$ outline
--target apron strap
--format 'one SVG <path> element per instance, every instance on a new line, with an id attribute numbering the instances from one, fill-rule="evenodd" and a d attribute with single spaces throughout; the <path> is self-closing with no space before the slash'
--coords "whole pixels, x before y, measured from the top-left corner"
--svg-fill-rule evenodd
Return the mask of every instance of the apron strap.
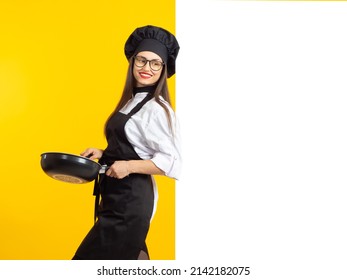
<path id="1" fill-rule="evenodd" d="M 148 93 L 146 97 L 133 108 L 127 115 L 127 116 L 131 116 L 137 113 L 143 106 L 145 104 L 151 99 L 153 98 L 154 94 L 154 93 L 149 92 L 151 93 Z"/>
<path id="2" fill-rule="evenodd" d="M 105 177 L 105 174 L 99 174 L 99 176 L 95 179 L 94 186 L 93 194 L 95 197 L 94 215 L 94 223 L 96 223 L 98 215 L 99 204 L 100 202 L 101 184 Z"/>

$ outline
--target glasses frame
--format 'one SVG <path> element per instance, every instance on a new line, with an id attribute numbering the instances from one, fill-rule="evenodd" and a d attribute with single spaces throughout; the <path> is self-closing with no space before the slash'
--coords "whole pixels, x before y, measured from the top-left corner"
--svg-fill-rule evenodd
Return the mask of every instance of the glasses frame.
<path id="1" fill-rule="evenodd" d="M 148 62 L 151 70 L 156 72 L 161 70 L 165 64 L 165 63 L 156 59 L 150 60 L 149 60 L 146 58 L 142 56 L 135 56 L 134 59 L 134 63 L 137 67 L 142 68 L 146 66 Z M 158 69 L 153 69 L 151 64 L 153 63 L 151 62 L 155 62 L 154 61 L 161 64 L 161 67 Z M 135 62 L 137 62 L 137 58 L 141 58 L 141 59 L 145 60 L 145 64 L 143 65 L 139 65 Z"/>

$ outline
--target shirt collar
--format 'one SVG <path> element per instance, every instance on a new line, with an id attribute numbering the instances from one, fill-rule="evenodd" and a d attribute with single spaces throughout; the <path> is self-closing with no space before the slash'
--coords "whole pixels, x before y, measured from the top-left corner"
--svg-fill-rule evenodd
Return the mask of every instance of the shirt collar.
<path id="1" fill-rule="evenodd" d="M 138 87 L 134 87 L 133 89 L 133 93 L 134 97 L 137 93 L 144 92 L 153 93 L 155 91 L 156 87 L 156 85 L 151 85 L 153 86 Z"/>

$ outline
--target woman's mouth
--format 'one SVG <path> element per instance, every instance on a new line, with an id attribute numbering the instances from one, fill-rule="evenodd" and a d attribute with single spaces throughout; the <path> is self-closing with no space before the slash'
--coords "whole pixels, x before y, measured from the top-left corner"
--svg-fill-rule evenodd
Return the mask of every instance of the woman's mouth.
<path id="1" fill-rule="evenodd" d="M 148 79 L 152 77 L 152 75 L 146 72 L 139 72 L 140 77 L 144 79 Z"/>

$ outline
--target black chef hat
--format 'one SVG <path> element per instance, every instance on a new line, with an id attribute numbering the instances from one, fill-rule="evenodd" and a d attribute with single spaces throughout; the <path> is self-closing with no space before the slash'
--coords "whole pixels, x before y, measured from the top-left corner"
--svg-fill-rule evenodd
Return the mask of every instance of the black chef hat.
<path id="1" fill-rule="evenodd" d="M 130 35 L 125 44 L 125 54 L 128 60 L 134 55 L 142 51 L 150 51 L 155 53 L 159 55 L 167 66 L 168 78 L 175 74 L 175 61 L 179 51 L 179 45 L 174 35 L 168 31 L 162 28 L 154 26 L 149 25 L 137 28 L 134 32 Z"/>

